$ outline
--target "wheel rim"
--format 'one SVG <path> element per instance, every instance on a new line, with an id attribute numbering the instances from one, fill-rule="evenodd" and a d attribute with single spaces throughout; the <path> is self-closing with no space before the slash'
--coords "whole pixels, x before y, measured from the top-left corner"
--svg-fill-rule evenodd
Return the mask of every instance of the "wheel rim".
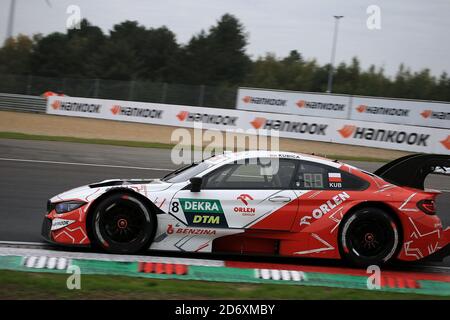
<path id="1" fill-rule="evenodd" d="M 106 209 L 99 222 L 101 232 L 108 242 L 112 242 L 122 244 L 131 243 L 140 239 L 143 235 L 143 226 L 145 223 L 145 217 L 141 210 L 135 204 L 128 201 L 121 201 Z"/>
<path id="2" fill-rule="evenodd" d="M 387 221 L 383 221 L 379 219 L 367 218 L 361 218 L 354 221 L 351 225 L 348 231 L 348 240 L 352 251 L 357 255 L 364 258 L 373 258 L 382 256 L 388 253 L 392 246 L 394 237 L 390 223 Z"/>

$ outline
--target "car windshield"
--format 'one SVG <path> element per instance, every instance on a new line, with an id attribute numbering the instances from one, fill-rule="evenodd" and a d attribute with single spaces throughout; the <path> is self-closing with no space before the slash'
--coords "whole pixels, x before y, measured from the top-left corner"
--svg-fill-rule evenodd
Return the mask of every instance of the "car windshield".
<path id="1" fill-rule="evenodd" d="M 160 180 L 171 183 L 176 183 L 186 181 L 207 169 L 215 164 L 208 161 L 203 161 L 198 163 L 193 163 L 189 165 L 179 168 L 165 176 Z"/>

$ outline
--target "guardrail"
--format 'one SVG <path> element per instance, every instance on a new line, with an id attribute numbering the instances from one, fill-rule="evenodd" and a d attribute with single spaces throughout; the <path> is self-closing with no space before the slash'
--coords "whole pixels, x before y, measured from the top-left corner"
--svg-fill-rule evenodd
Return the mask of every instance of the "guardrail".
<path id="1" fill-rule="evenodd" d="M 12 94 L 8 94 L 0 93 L 0 110 L 7 111 L 26 112 L 45 113 L 46 109 L 46 99 L 38 96 L 26 95 Z"/>

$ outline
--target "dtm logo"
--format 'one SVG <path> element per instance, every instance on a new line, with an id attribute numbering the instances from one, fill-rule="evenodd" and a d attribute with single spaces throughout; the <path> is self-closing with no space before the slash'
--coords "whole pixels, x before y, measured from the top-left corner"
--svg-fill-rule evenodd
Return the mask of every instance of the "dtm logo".
<path id="1" fill-rule="evenodd" d="M 331 211 L 342 204 L 344 202 L 350 198 L 350 195 L 345 192 L 343 192 L 336 195 L 326 202 L 321 205 L 317 208 L 313 210 L 311 216 L 306 216 L 302 217 L 300 221 L 300 225 L 310 225 L 310 220 L 314 218 L 315 219 L 320 219 L 324 215 Z"/>
<path id="2" fill-rule="evenodd" d="M 186 218 L 188 225 L 203 226 L 226 227 L 228 226 L 221 204 L 219 200 L 211 199 L 201 199 L 179 198 L 182 210 Z M 176 202 L 172 205 L 175 207 Z"/>

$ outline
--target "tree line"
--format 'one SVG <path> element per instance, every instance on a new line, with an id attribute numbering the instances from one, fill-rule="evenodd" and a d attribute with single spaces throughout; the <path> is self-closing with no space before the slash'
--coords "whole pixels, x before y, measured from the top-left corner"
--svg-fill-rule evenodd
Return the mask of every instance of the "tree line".
<path id="1" fill-rule="evenodd" d="M 92 78 L 122 80 L 145 80 L 158 82 L 229 87 L 244 86 L 301 91 L 324 92 L 326 89 L 329 64 L 320 65 L 315 59 L 305 60 L 297 50 L 292 50 L 287 57 L 278 57 L 270 53 L 252 60 L 246 52 L 248 36 L 242 23 L 233 15 L 225 14 L 208 30 L 203 30 L 191 38 L 187 44 L 178 43 L 175 34 L 166 27 L 154 28 L 147 28 L 134 21 L 127 21 L 117 24 L 106 34 L 98 27 L 85 20 L 81 21 L 79 29 L 72 29 L 64 33 L 56 32 L 46 35 L 37 34 L 31 37 L 23 35 L 7 39 L 0 49 L 0 73 L 9 74 L 47 76 L 45 77 Z M 335 67 L 333 92 L 347 94 L 450 101 L 450 78 L 445 71 L 438 77 L 433 76 L 428 68 L 413 72 L 402 64 L 394 77 L 388 77 L 382 67 L 371 66 L 364 71 L 361 67 L 358 58 L 354 57 L 350 63 L 341 63 Z"/>

